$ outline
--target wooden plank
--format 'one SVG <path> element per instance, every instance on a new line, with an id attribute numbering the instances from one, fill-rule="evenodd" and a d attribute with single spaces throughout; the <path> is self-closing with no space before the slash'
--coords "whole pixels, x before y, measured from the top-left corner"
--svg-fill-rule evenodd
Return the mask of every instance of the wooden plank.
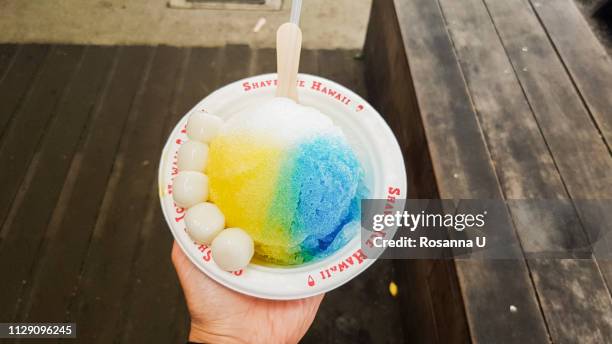
<path id="1" fill-rule="evenodd" d="M 311 327 L 300 342 L 305 344 L 332 343 L 404 343 L 404 331 L 399 314 L 399 305 L 396 299 L 389 294 L 389 282 L 394 279 L 393 262 L 380 260 L 372 265 L 357 278 L 335 290 L 327 293 Z"/>
<path id="2" fill-rule="evenodd" d="M 111 71 L 111 77 L 97 106 L 83 143 L 71 168 L 78 171 L 75 175 L 76 180 L 69 181 L 73 186 L 69 195 L 62 195 L 67 201 L 63 214 L 53 214 L 60 219 L 53 237 L 47 239 L 45 250 L 39 257 L 40 261 L 29 298 L 31 299 L 29 308 L 25 311 L 24 321 L 50 321 L 79 320 L 75 316 L 67 312 L 74 296 L 78 291 L 77 287 L 82 265 L 85 258 L 92 233 L 109 179 L 122 133 L 135 96 L 143 80 L 143 72 L 148 65 L 151 57 L 152 49 L 143 47 L 124 47 L 119 49 L 117 59 Z"/>
<path id="3" fill-rule="evenodd" d="M 184 100 L 174 104 L 175 116 L 182 116 L 193 107 L 202 99 L 217 89 L 220 82 L 220 78 L 222 73 L 221 66 L 223 65 L 222 58 L 223 50 L 219 48 L 193 48 L 190 55 L 188 69 L 188 75 L 185 79 L 183 89 L 181 96 Z"/>
<path id="4" fill-rule="evenodd" d="M 307 49 L 303 49 L 301 53 L 300 62 L 299 72 L 309 74 L 316 75 L 318 72 L 318 50 Z"/>
<path id="5" fill-rule="evenodd" d="M 176 91 L 177 73 L 184 55 L 179 48 L 161 46 L 157 48 L 144 91 L 123 135 L 111 180 L 112 187 L 106 189 L 104 215 L 99 217 L 97 223 L 79 284 L 80 291 L 71 306 L 71 312 L 79 322 L 79 338 L 89 343 L 111 343 L 119 333 L 122 323 L 125 319 L 126 305 L 131 295 L 129 289 L 134 260 L 143 248 L 139 240 L 143 219 L 148 201 L 152 197 L 157 197 L 157 193 L 151 193 L 151 186 L 156 180 L 156 169 L 152 167 L 159 157 L 160 151 L 164 142 L 162 136 L 170 116 L 170 104 Z M 105 324 L 105 330 L 100 332 L 100 324 Z"/>
<path id="6" fill-rule="evenodd" d="M 358 52 L 353 50 L 320 50 L 318 58 L 319 64 L 319 70 L 320 76 L 327 78 L 340 84 L 352 90 L 359 95 L 366 99 L 366 88 L 364 84 L 363 69 L 363 62 L 354 58 Z"/>
<path id="7" fill-rule="evenodd" d="M 441 0 L 442 9 L 449 24 L 449 30 L 463 70 L 471 97 L 477 110 L 481 125 L 505 195 L 509 199 L 558 199 L 567 197 L 561 178 L 535 120 L 514 73 L 484 5 L 478 0 L 466 0 L 461 6 L 445 0 Z M 528 228 L 517 228 L 522 239 L 524 248 L 527 252 L 539 252 L 556 249 L 568 249 L 574 247 L 583 247 L 588 243 L 581 227 L 571 228 L 563 228 L 542 222 L 537 227 L 543 226 L 544 230 L 549 236 L 535 242 L 534 232 Z M 577 214 L 571 213 L 559 223 L 571 223 Z M 532 209 L 523 209 L 534 221 L 538 221 L 538 217 L 527 213 Z M 540 173 L 533 173 L 534 169 Z"/>
<path id="8" fill-rule="evenodd" d="M 147 209 L 142 223 L 143 227 L 139 240 L 142 244 L 135 262 L 129 288 L 129 296 L 124 298 L 125 302 L 123 306 L 122 319 L 116 336 L 126 343 L 147 343 L 159 341 L 169 343 L 186 341 L 189 326 L 188 315 L 172 263 L 168 257 L 168 253 L 172 246 L 173 238 L 159 209 L 159 200 L 155 197 L 151 197 L 147 203 Z M 156 184 L 155 188 L 151 188 L 150 192 L 153 196 L 159 191 Z"/>
<path id="9" fill-rule="evenodd" d="M 129 310 L 125 318 L 125 328 L 122 334 L 122 341 L 134 343 L 159 341 L 168 342 L 186 342 L 189 325 L 186 305 L 174 269 L 169 258 L 173 238 L 163 218 L 157 197 L 151 197 L 147 211 L 152 218 L 144 224 L 141 240 L 143 247 L 136 261 L 132 280 L 136 281 L 132 288 Z M 181 117 L 210 92 L 217 88 L 220 70 L 216 67 L 220 62 L 219 48 L 193 48 L 188 56 L 171 110 L 171 116 L 164 130 L 162 143 Z M 156 183 L 151 191 L 153 195 L 157 195 L 158 189 Z M 170 326 L 159 326 L 159 324 L 167 324 Z"/>
<path id="10" fill-rule="evenodd" d="M 368 89 L 369 99 L 392 129 L 400 145 L 407 168 L 408 188 L 408 198 L 439 198 L 434 178 L 431 160 L 409 69 L 398 22 L 388 18 L 396 18 L 396 13 L 392 2 L 373 2 L 364 50 L 366 78 Z M 442 284 L 431 285 L 428 281 L 432 269 L 441 266 L 430 260 L 408 260 L 394 262 L 398 277 L 399 291 L 398 302 L 401 306 L 401 313 L 406 342 L 427 343 L 464 343 L 469 341 L 469 336 L 462 298 L 459 292 L 456 273 L 449 274 L 445 268 L 449 281 L 448 285 Z M 445 299 L 449 298 L 455 301 L 444 305 L 444 313 L 436 315 L 432 304 L 437 303 L 433 295 Z M 437 326 L 438 322 L 451 324 L 446 332 Z M 448 262 L 452 268 L 454 272 L 454 263 Z"/>
<path id="11" fill-rule="evenodd" d="M 260 75 L 258 74 L 276 73 L 276 50 L 271 48 L 263 48 L 261 49 L 254 49 L 252 53 L 251 64 L 249 70 L 249 76 Z"/>
<path id="12" fill-rule="evenodd" d="M 27 92 L 30 88 L 32 81 L 37 74 L 40 67 L 47 56 L 49 49 L 48 45 L 23 45 L 19 50 L 15 56 L 15 60 L 0 82 L 0 140 L 2 140 L 7 126 L 17 110 Z"/>
<path id="13" fill-rule="evenodd" d="M 419 106 L 440 198 L 452 198 L 502 199 L 502 194 L 471 102 L 437 3 L 423 0 L 394 1 L 407 58 Z M 455 265 L 466 310 L 471 339 L 476 342 L 494 342 L 502 338 L 512 341 L 539 343 L 548 341 L 548 335 L 525 262 L 518 261 L 456 261 Z M 498 226 L 509 244 L 517 242 L 508 214 Z M 511 304 L 524 311 L 511 315 L 508 310 Z M 526 328 L 526 331 L 515 331 L 516 327 Z M 407 95 L 394 94 L 395 98 Z M 499 295 L 500 290 L 504 291 L 503 295 Z"/>
<path id="14" fill-rule="evenodd" d="M 18 45 L 14 44 L 0 44 L 0 81 L 3 78 L 5 73 L 8 69 L 11 64 L 14 60 L 14 57 L 18 49 Z"/>
<path id="15" fill-rule="evenodd" d="M 513 199 L 568 199 L 567 194 L 559 173 L 524 94 L 497 34 L 486 7 L 481 0 L 465 0 L 460 3 L 444 0 L 439 0 L 445 18 L 475 106 L 506 198 Z M 612 302 L 595 262 L 590 260 L 580 265 L 564 264 L 559 260 L 546 258 L 545 263 L 530 260 L 531 274 L 539 277 L 534 279 L 539 298 L 544 304 L 554 304 L 555 307 L 543 308 L 553 342 L 586 342 L 581 332 L 566 331 L 573 326 L 595 332 L 603 327 L 604 334 L 612 329 L 605 318 L 594 319 L 594 310 L 598 308 L 600 314 L 612 314 Z M 549 215 L 550 209 L 534 206 L 511 206 L 512 215 L 525 251 L 530 252 L 562 251 L 587 246 L 588 240 L 571 203 L 567 202 L 567 211 L 557 211 L 552 219 Z M 589 291 L 596 293 L 593 300 L 608 300 L 574 307 L 575 303 L 565 303 L 560 300 L 580 299 L 580 291 L 561 284 L 554 291 L 543 281 L 556 280 L 561 269 L 566 275 L 580 275 L 585 273 L 577 269 L 590 270 L 589 275 L 599 278 L 592 283 L 603 288 Z M 574 121 L 572 130 L 558 133 L 564 137 L 589 135 L 588 129 L 594 129 L 586 115 L 583 121 Z M 514 27 L 523 27 L 528 17 L 513 12 L 512 18 Z M 603 150 L 600 161 L 610 159 L 602 141 L 596 142 Z M 546 73 L 546 66 L 532 65 L 534 71 Z M 549 42 L 545 42 L 532 48 L 545 50 Z M 559 122 L 559 113 L 547 114 Z M 562 103 L 551 95 L 546 100 Z M 518 74 L 528 73 L 519 68 Z M 522 47 L 513 47 L 524 53 Z M 520 220 L 529 217 L 529 223 Z M 565 155 L 565 150 L 557 153 Z"/>
<path id="16" fill-rule="evenodd" d="M 591 241 L 595 239 L 594 234 L 602 223 L 612 223 L 609 212 L 601 209 L 593 202 L 584 203 L 583 199 L 612 199 L 612 161 L 607 149 L 574 87 L 553 47 L 550 46 L 546 33 L 527 2 L 514 0 L 501 3 L 487 0 L 487 5 L 515 69 L 526 68 L 528 72 L 516 73 L 519 79 L 532 108 L 570 196 L 576 200 L 576 207 Z M 598 264 L 609 286 L 612 280 L 612 264 L 607 257 L 607 252 L 603 252 L 603 257 Z M 609 335 L 610 324 L 600 324 L 603 318 L 593 319 L 586 317 L 582 322 L 589 322 Z M 598 297 L 593 297 L 593 314 L 610 306 L 597 306 Z M 544 308 L 557 309 L 556 300 L 544 303 Z M 558 331 L 569 331 L 574 327 L 561 327 Z M 523 18 L 520 25 L 516 25 L 516 18 Z M 583 336 L 578 331 L 573 335 L 577 338 Z M 584 264 L 578 264 L 576 268 L 585 269 Z M 576 329 L 583 328 L 577 323 Z M 564 287 L 557 284 L 558 288 Z"/>
<path id="17" fill-rule="evenodd" d="M 455 319 L 464 319 L 465 313 L 464 306 L 460 295 L 456 268 L 452 261 L 444 260 L 434 260 L 430 272 L 426 279 L 431 295 L 431 307 L 434 314 L 448 314 L 444 317 L 436 316 L 435 321 L 440 343 L 468 343 L 469 331 L 461 321 Z M 415 314 L 413 317 L 419 316 Z"/>
<path id="18" fill-rule="evenodd" d="M 29 95 L 24 101 L 24 105 L 20 108 L 6 134 L 0 148 L 0 166 L 3 166 L 3 171 L 0 175 L 0 183 L 5 186 L 0 196 L 0 224 L 4 222 L 12 201 L 19 187 L 38 144 L 50 119 L 52 118 L 61 93 L 70 79 L 82 55 L 83 48 L 75 46 L 55 46 L 50 53 L 46 60 L 40 75 L 32 86 L 32 90 Z"/>
<path id="19" fill-rule="evenodd" d="M 540 297 L 542 306 L 546 315 L 553 341 L 559 343 L 610 343 L 612 339 L 612 311 L 610 305 L 610 294 L 606 292 L 607 288 L 598 269 L 593 267 L 594 261 L 586 259 L 538 259 L 530 261 L 534 280 L 539 289 L 546 292 L 546 297 Z"/>
<path id="20" fill-rule="evenodd" d="M 61 46 L 53 49 L 46 61 L 40 76 L 34 86 L 32 92 L 19 112 L 0 147 L 0 166 L 3 166 L 3 171 L 0 175 L 0 182 L 6 183 L 3 191 L 0 195 L 0 223 L 3 223 L 10 208 L 13 199 L 30 163 L 39 140 L 43 133 L 48 121 L 52 116 L 58 100 L 58 94 L 62 93 L 82 55 L 82 48 L 71 46 Z M 32 260 L 36 248 L 37 242 L 22 242 L 22 232 L 8 228 L 0 248 L 0 264 L 13 265 L 16 260 L 10 260 L 7 258 L 21 257 Z M 9 298 L 0 300 L 0 310 L 12 312 L 15 300 Z M 8 283 L 2 287 L 18 289 L 22 287 Z M 17 245 L 20 241 L 24 245 Z"/>
<path id="21" fill-rule="evenodd" d="M 35 76 L 40 66 L 47 55 L 48 50 L 48 46 L 32 45 L 21 45 L 16 52 L 9 68 L 0 79 L 0 143 L 1 145 L 5 130 L 16 111 L 30 87 L 30 82 Z M 0 245 L 8 228 L 0 224 Z"/>
<path id="22" fill-rule="evenodd" d="M 564 64 L 577 87 L 592 116 L 609 148 L 612 149 L 612 82 L 612 60 L 595 36 L 584 18 L 571 0 L 540 0 L 536 2 L 530 0 L 549 37 L 562 59 Z"/>
<path id="23" fill-rule="evenodd" d="M 398 22 L 394 20 L 388 21 L 387 18 L 396 18 L 397 15 L 393 6 L 384 3 L 373 5 L 364 51 L 369 99 L 392 129 L 400 145 L 407 170 L 408 191 L 407 198 L 419 198 L 430 199 L 438 197 L 438 193 L 429 152 L 413 84 L 411 74 L 409 69 Z M 419 168 L 410 168 L 410 166 L 419 166 Z"/>
<path id="24" fill-rule="evenodd" d="M 417 260 L 413 261 L 397 261 L 395 265 L 398 271 L 398 280 L 399 296 L 405 336 L 405 342 L 414 343 L 468 343 L 469 333 L 464 333 L 454 337 L 446 336 L 438 326 L 437 322 L 446 318 L 435 314 L 432 295 L 436 290 L 448 295 L 447 290 L 438 285 L 431 285 L 428 280 L 429 273 L 433 264 L 431 260 L 426 261 L 422 260 Z M 459 318 L 448 318 L 467 332 L 467 324 L 463 320 L 465 316 Z M 453 312 L 452 308 L 446 305 L 445 313 Z M 459 300 L 461 303 L 461 296 Z"/>
<path id="25" fill-rule="evenodd" d="M 222 86 L 241 79 L 247 77 L 251 59 L 251 49 L 246 45 L 228 45 L 223 48 L 222 55 L 223 56 L 219 67 L 223 72 L 220 77 L 220 84 Z"/>
<path id="26" fill-rule="evenodd" d="M 98 92 L 106 74 L 106 70 L 112 61 L 114 50 L 106 48 L 87 48 L 83 62 L 79 67 L 74 78 L 67 87 L 66 93 L 57 108 L 57 116 L 50 125 L 42 141 L 36 169 L 30 171 L 33 175 L 28 189 L 24 191 L 23 199 L 12 222 L 12 227 L 6 242 L 7 247 L 1 253 L 0 271 L 11 271 L 0 283 L 4 292 L 0 295 L 0 303 L 12 320 L 15 303 L 26 283 L 31 283 L 29 274 L 38 257 L 39 245 L 42 241 L 47 225 L 60 194 L 81 134 L 87 123 Z M 15 265 L 16 260 L 21 263 Z"/>

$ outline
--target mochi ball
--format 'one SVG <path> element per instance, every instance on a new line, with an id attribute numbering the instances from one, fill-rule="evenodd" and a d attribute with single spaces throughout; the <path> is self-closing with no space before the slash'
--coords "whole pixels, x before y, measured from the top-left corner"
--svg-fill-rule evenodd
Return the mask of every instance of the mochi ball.
<path id="1" fill-rule="evenodd" d="M 203 172 L 206 166 L 208 158 L 209 148 L 207 144 L 198 141 L 190 140 L 182 145 L 179 149 L 178 154 L 178 167 L 179 171 L 192 171 Z"/>
<path id="2" fill-rule="evenodd" d="M 210 142 L 218 133 L 224 122 L 218 117 L 202 112 L 195 112 L 191 114 L 186 127 L 187 134 L 191 140 L 199 141 L 205 143 Z"/>
<path id="3" fill-rule="evenodd" d="M 223 214 L 216 205 L 206 202 L 200 203 L 188 209 L 184 218 L 188 235 L 196 242 L 202 244 L 210 244 L 215 237 L 222 231 L 225 225 L 225 219 Z"/>
<path id="4" fill-rule="evenodd" d="M 216 264 L 222 269 L 228 271 L 234 271 L 242 269 L 248 265 L 254 254 L 254 243 L 250 235 L 240 228 L 227 228 L 217 235 L 211 245 L 212 257 Z"/>
<path id="5" fill-rule="evenodd" d="M 174 201 L 179 207 L 188 208 L 206 201 L 208 197 L 208 177 L 203 173 L 191 171 L 182 171 L 176 176 L 173 183 L 173 192 L 172 192 Z"/>

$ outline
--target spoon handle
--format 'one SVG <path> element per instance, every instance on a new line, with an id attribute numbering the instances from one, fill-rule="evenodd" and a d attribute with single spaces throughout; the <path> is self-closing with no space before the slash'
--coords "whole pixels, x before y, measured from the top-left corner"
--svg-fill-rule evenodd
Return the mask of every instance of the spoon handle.
<path id="1" fill-rule="evenodd" d="M 297 91 L 297 78 L 302 41 L 302 34 L 300 29 L 295 23 L 286 23 L 281 25 L 277 32 L 277 61 L 278 83 L 276 94 L 279 97 L 286 97 L 298 102 Z"/>

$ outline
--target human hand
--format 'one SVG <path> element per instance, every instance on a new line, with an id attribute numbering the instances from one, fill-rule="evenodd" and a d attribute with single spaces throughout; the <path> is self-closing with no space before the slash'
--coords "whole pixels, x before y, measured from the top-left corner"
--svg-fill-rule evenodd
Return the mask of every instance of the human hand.
<path id="1" fill-rule="evenodd" d="M 172 251 L 172 259 L 183 290 L 191 317 L 191 328 L 188 341 L 207 343 L 297 343 L 307 331 L 313 321 L 324 295 L 320 295 L 304 299 L 287 301 L 276 301 L 255 298 L 238 293 L 217 283 L 197 269 L 185 255 L 175 241 Z"/>

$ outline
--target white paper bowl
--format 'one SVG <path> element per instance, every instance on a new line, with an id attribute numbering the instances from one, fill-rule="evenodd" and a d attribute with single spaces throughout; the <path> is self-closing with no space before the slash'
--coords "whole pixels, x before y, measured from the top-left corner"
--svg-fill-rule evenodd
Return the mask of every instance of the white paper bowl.
<path id="1" fill-rule="evenodd" d="M 176 155 L 181 143 L 188 139 L 184 128 L 190 113 L 197 111 L 205 111 L 226 119 L 243 109 L 269 98 L 274 98 L 276 74 L 267 74 L 250 77 L 230 84 L 212 93 L 201 101 L 181 119 L 172 132 L 162 152 L 159 170 L 159 194 L 164 216 L 176 241 L 194 264 L 210 277 L 226 287 L 245 294 L 261 298 L 282 300 L 303 298 L 326 292 L 338 287 L 355 277 L 373 263 L 375 259 L 362 259 L 359 234 L 342 248 L 325 259 L 295 267 L 276 267 L 264 266 L 253 263 L 240 272 L 229 272 L 219 269 L 211 258 L 210 248 L 193 242 L 186 233 L 183 219 L 184 211 L 175 206 L 170 192 L 173 178 L 176 174 Z M 387 199 L 390 187 L 400 189 L 399 198 L 406 198 L 406 172 L 400 148 L 392 132 L 380 115 L 366 101 L 350 90 L 332 81 L 317 76 L 299 74 L 299 103 L 317 108 L 328 116 L 343 129 L 363 166 L 371 198 Z"/>

